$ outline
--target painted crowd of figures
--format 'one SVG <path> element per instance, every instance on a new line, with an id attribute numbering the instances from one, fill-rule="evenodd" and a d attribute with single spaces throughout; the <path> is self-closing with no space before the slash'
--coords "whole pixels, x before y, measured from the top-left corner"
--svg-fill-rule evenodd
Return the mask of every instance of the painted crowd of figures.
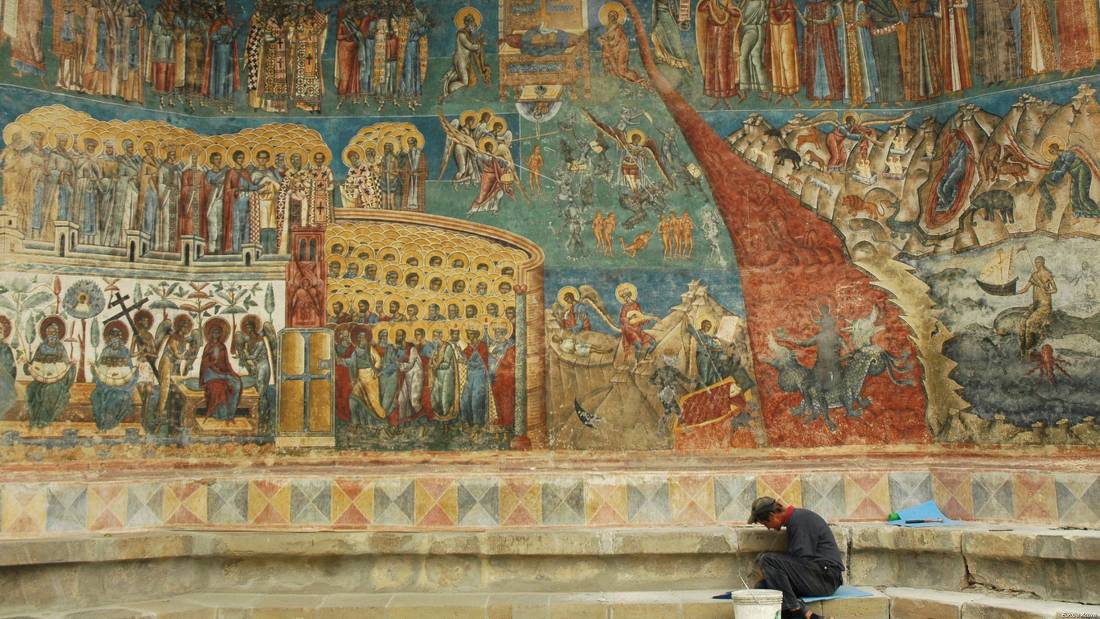
<path id="1" fill-rule="evenodd" d="M 514 422 L 516 395 L 516 342 L 514 338 L 514 309 L 510 317 L 445 321 L 436 308 L 424 321 L 414 322 L 399 309 L 398 301 L 391 302 L 389 315 L 372 312 L 368 300 L 361 300 L 358 314 L 344 313 L 343 308 L 335 307 L 330 319 L 335 330 L 337 362 L 335 381 L 337 418 L 361 426 L 385 424 L 395 427 L 414 422 L 459 422 L 474 426 L 496 426 L 510 429 Z"/>
<path id="2" fill-rule="evenodd" d="M 313 0 L 259 0 L 251 17 L 234 16 L 228 0 L 162 0 L 149 15 L 139 0 L 52 0 L 51 50 L 58 62 L 56 88 L 144 104 L 146 84 L 162 107 L 178 102 L 193 110 L 196 103 L 229 111 L 242 84 L 251 109 L 281 113 L 291 108 L 319 114 L 326 83 L 323 61 L 331 15 L 315 8 Z M 335 85 L 340 101 L 377 99 L 380 111 L 387 103 L 418 106 L 427 66 L 427 35 L 433 24 L 425 9 L 415 7 L 411 1 L 351 0 L 340 4 L 336 16 Z M 8 0 L 1 9 L 18 17 L 10 20 L 4 14 L 5 34 L 12 39 L 11 64 L 18 74 L 37 76 L 46 85 L 46 65 L 43 35 L 47 0 Z M 242 50 L 239 34 L 246 29 Z"/>
<path id="3" fill-rule="evenodd" d="M 91 410 L 98 430 L 111 430 L 132 417 L 138 419 L 146 430 L 152 432 L 178 426 L 179 378 L 193 376 L 198 361 L 197 386 L 204 396 L 205 414 L 212 419 L 234 420 L 244 387 L 256 390 L 261 413 L 270 413 L 274 330 L 270 323 L 262 325 L 258 315 L 245 315 L 235 333 L 223 318 L 206 319 L 200 331 L 188 315 L 165 316 L 154 332 L 154 316 L 146 309 L 132 315 L 134 334 L 123 320 L 112 320 L 103 325 L 103 344 L 91 365 Z M 63 413 L 70 408 L 73 386 L 84 379 L 83 362 L 72 358 L 66 344 L 67 323 L 61 316 L 47 316 L 38 325 L 39 344 L 28 358 L 19 359 L 7 341 L 13 327 L 8 319 L 0 315 L 0 385 L 6 398 L 0 398 L 0 415 L 15 403 L 17 365 L 21 360 L 23 372 L 28 378 L 25 393 L 26 414 L 31 428 L 42 428 L 62 420 Z"/>
<path id="4" fill-rule="evenodd" d="M 1093 67 L 1100 58 L 1100 25 L 1097 3 L 1091 0 L 1053 0 L 1053 10 L 1045 0 L 808 0 L 699 0 L 694 11 L 695 44 L 705 94 L 718 103 L 755 94 L 764 99 L 794 98 L 801 93 L 810 101 L 846 101 L 850 106 L 924 100 L 967 89 L 982 83 L 993 84 L 1055 72 L 1075 72 Z M 655 0 L 654 19 L 650 31 L 657 61 L 691 74 L 695 65 L 685 51 L 680 32 L 691 29 L 692 15 L 679 1 Z M 605 4 L 600 14 L 606 30 L 600 38 L 606 72 L 648 88 L 645 78 L 629 66 L 629 40 L 625 32 L 623 7 L 617 2 Z"/>
<path id="5" fill-rule="evenodd" d="M 5 211 L 17 212 L 28 240 L 53 242 L 56 223 L 72 225 L 79 237 L 72 244 L 124 249 L 127 237 L 141 238 L 152 252 L 177 253 L 187 241 L 201 254 L 239 254 L 246 245 L 256 246 L 259 254 L 286 254 L 290 227 L 319 225 L 331 220 L 334 181 L 327 151 L 318 150 L 307 156 L 300 151 L 284 153 L 260 146 L 214 146 L 207 148 L 194 144 L 155 144 L 133 136 L 77 135 L 31 131 L 27 135 L 16 129 L 1 159 Z"/>

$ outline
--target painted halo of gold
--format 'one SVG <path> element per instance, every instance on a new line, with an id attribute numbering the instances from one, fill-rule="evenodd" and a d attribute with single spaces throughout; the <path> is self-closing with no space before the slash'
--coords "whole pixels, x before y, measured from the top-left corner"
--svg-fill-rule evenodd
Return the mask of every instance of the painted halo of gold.
<path id="1" fill-rule="evenodd" d="M 447 255 L 445 264 L 446 268 L 453 270 L 460 270 L 463 272 L 468 272 L 471 262 L 467 254 L 461 251 L 454 251 Z M 463 267 L 453 267 L 453 264 L 456 258 L 461 258 L 463 262 Z"/>
<path id="2" fill-rule="evenodd" d="M 633 284 L 629 282 L 622 282 L 615 289 L 615 298 L 621 303 L 625 302 L 623 298 L 625 292 L 630 292 L 633 300 L 637 301 L 637 287 Z"/>
<path id="3" fill-rule="evenodd" d="M 401 264 L 401 252 L 391 246 L 384 246 L 376 252 L 376 259 L 381 260 L 382 263 L 388 263 L 392 261 L 386 259 L 387 254 L 391 254 L 393 258 L 392 262 L 396 264 Z"/>
<path id="4" fill-rule="evenodd" d="M 710 313 L 703 313 L 696 317 L 694 326 L 701 331 L 703 322 L 710 322 L 712 329 L 717 329 L 718 323 L 714 315 Z M 708 335 L 713 335 L 710 333 L 705 333 Z"/>
<path id="5" fill-rule="evenodd" d="M 404 279 L 405 275 L 405 270 L 397 263 L 389 264 L 382 268 L 379 274 L 379 280 L 382 286 L 405 289 Z M 396 284 L 387 284 L 387 275 L 392 272 L 396 272 L 397 274 Z"/>
<path id="6" fill-rule="evenodd" d="M 497 145 L 496 140 L 488 136 L 486 136 L 478 141 L 478 146 L 479 152 L 484 152 L 486 144 L 492 143 L 494 147 L 494 152 Z"/>
<path id="7" fill-rule="evenodd" d="M 423 149 L 425 144 L 425 139 L 423 135 L 417 130 L 413 129 L 413 130 L 408 132 L 405 137 L 405 141 L 407 144 L 408 139 L 411 138 L 415 139 L 416 143 L 416 148 Z"/>
<path id="8" fill-rule="evenodd" d="M 495 336 L 495 331 L 502 328 L 506 330 L 505 340 L 506 339 L 512 336 L 514 331 L 514 325 L 508 320 L 502 316 L 496 318 L 492 318 L 489 325 L 490 336 Z"/>
<path id="9" fill-rule="evenodd" d="M 339 265 L 338 276 L 342 279 L 344 273 L 346 272 L 347 262 L 343 256 L 334 254 L 331 254 L 325 257 L 325 263 L 326 273 L 332 271 L 331 266 L 334 262 Z"/>
<path id="10" fill-rule="evenodd" d="M 1041 148 L 1041 156 L 1048 162 L 1052 162 L 1058 157 L 1050 152 L 1051 148 L 1056 145 L 1063 151 L 1066 147 L 1066 140 L 1060 136 L 1055 135 L 1047 137 L 1042 143 Z"/>
<path id="11" fill-rule="evenodd" d="M 360 164 L 365 160 L 364 153 L 362 149 L 355 145 L 349 145 L 341 152 L 341 160 L 349 169 L 354 165 L 350 160 L 350 154 L 354 152 L 358 155 Z"/>
<path id="12" fill-rule="evenodd" d="M 390 311 L 390 306 L 392 302 L 398 303 L 398 313 L 403 313 L 405 307 L 405 303 L 399 295 L 389 294 L 383 297 L 384 305 L 383 310 L 388 316 Z"/>
<path id="13" fill-rule="evenodd" d="M 635 129 L 627 132 L 627 143 L 632 145 L 634 136 L 640 136 L 641 138 L 640 143 L 645 143 L 647 136 L 645 132 L 639 129 Z"/>
<path id="14" fill-rule="evenodd" d="M 326 301 L 327 305 L 326 310 L 326 315 L 332 315 L 333 306 L 334 306 L 336 302 L 341 302 L 345 312 L 350 308 L 351 299 L 346 293 L 330 293 Z"/>
<path id="15" fill-rule="evenodd" d="M 626 16 L 625 8 L 621 3 L 612 1 L 614 2 L 607 2 L 599 9 L 598 18 L 601 24 L 606 27 L 608 24 L 610 11 L 615 10 L 620 16 L 620 24 L 623 20 L 621 19 Z"/>
<path id="16" fill-rule="evenodd" d="M 477 9 L 471 6 L 467 6 L 456 12 L 454 19 L 455 26 L 460 29 L 463 28 L 465 19 L 468 15 L 473 17 L 475 28 L 480 28 L 482 21 L 482 15 Z"/>
<path id="17" fill-rule="evenodd" d="M 208 164 L 211 163 L 214 154 L 219 154 L 221 157 L 221 164 L 226 166 L 226 160 L 227 156 L 226 149 L 219 143 L 213 143 L 206 148 L 205 157 Z"/>
<path id="18" fill-rule="evenodd" d="M 6 146 L 10 146 L 12 145 L 15 134 L 19 134 L 23 143 L 26 144 L 30 142 L 30 132 L 27 127 L 25 127 L 16 123 L 10 123 L 3 128 L 3 141 Z"/>
<path id="19" fill-rule="evenodd" d="M 103 151 L 103 137 L 98 133 L 84 132 L 79 137 L 79 144 L 81 151 L 93 156 L 99 156 Z M 92 152 L 88 153 L 84 150 L 85 146 L 85 140 L 91 139 L 96 141 L 96 145 Z"/>
<path id="20" fill-rule="evenodd" d="M 574 298 L 574 302 L 578 302 L 580 299 L 580 294 L 577 288 L 572 286 L 566 286 L 560 289 L 556 297 L 557 301 L 564 307 L 567 303 L 564 298 L 565 293 L 569 292 L 573 293 Z"/>
<path id="21" fill-rule="evenodd" d="M 237 144 L 226 149 L 226 155 L 227 163 L 232 167 L 236 165 L 236 161 L 234 160 L 234 156 L 238 151 L 243 153 L 244 159 L 241 163 L 241 167 L 246 167 L 250 165 L 251 161 L 250 153 L 251 149 L 251 146 Z"/>
<path id="22" fill-rule="evenodd" d="M 472 118 L 476 121 L 478 117 L 478 113 L 472 110 L 468 110 L 461 113 L 459 117 L 460 126 L 465 126 L 468 118 Z"/>

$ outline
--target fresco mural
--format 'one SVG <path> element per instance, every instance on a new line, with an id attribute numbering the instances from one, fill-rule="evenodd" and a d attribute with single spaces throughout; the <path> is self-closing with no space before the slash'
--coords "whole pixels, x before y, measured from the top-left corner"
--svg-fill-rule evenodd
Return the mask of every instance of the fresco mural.
<path id="1" fill-rule="evenodd" d="M 21 447 L 122 449 L 201 445 L 207 454 L 247 446 L 379 451 L 564 450 L 709 450 L 891 444 L 1095 444 L 1100 320 L 1096 289 L 1100 115 L 1095 67 L 1100 58 L 1100 20 L 1095 3 L 1066 0 L 955 2 L 944 0 L 534 0 L 414 2 L 410 0 L 6 0 L 0 8 L 0 111 L 4 145 L 0 163 L 0 457 L 18 457 Z"/>

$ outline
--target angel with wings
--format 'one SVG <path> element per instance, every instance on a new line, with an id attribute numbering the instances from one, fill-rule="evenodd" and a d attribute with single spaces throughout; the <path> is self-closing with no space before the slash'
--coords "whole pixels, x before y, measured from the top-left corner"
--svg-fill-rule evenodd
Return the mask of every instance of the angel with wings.
<path id="1" fill-rule="evenodd" d="M 582 110 L 583 115 L 602 133 L 608 136 L 619 148 L 621 155 L 619 172 L 621 184 L 627 186 L 633 194 L 649 190 L 653 183 L 645 173 L 648 164 L 651 159 L 656 166 L 664 185 L 669 186 L 671 182 L 657 143 L 642 131 L 638 129 L 628 131 L 624 128 L 614 127 L 603 122 L 596 118 L 587 110 Z"/>
<path id="2" fill-rule="evenodd" d="M 1062 183 L 1066 176 L 1070 176 L 1070 206 L 1075 217 L 1100 218 L 1100 207 L 1090 195 L 1092 183 L 1095 175 L 1100 174 L 1100 170 L 1092 157 L 1078 146 L 1067 148 L 1065 139 L 1058 136 L 1052 136 L 1044 141 L 1041 148 L 1041 155 L 1047 162 L 1041 163 L 1033 159 L 1034 166 L 1045 171 L 1041 179 L 1033 185 L 1029 191 L 1029 195 L 1039 192 L 1041 197 L 1040 204 L 1044 213 L 1050 218 L 1056 208 L 1056 204 L 1052 190 Z"/>
<path id="3" fill-rule="evenodd" d="M 448 141 L 470 153 L 476 154 L 480 181 L 478 195 L 468 210 L 468 214 L 483 212 L 497 212 L 504 196 L 515 196 L 515 165 L 509 148 L 499 142 L 491 135 L 486 135 L 476 142 L 473 137 L 455 128 L 440 113 L 439 120 Z M 467 165 L 476 165 L 472 161 L 467 161 Z M 521 192 L 523 185 L 518 185 Z"/>
<path id="4" fill-rule="evenodd" d="M 258 316 L 250 314 L 241 319 L 241 329 L 234 335 L 233 350 L 241 365 L 255 381 L 255 388 L 259 396 L 258 409 L 262 414 L 269 411 L 267 388 L 271 381 L 272 371 L 277 357 L 276 334 L 273 324 L 269 321 L 262 324 Z"/>
<path id="5" fill-rule="evenodd" d="M 834 129 L 829 133 L 826 142 L 830 157 L 828 164 L 829 171 L 843 171 L 846 166 L 848 154 L 844 144 L 849 140 L 853 141 L 858 152 L 857 162 L 867 161 L 871 144 L 882 145 L 882 141 L 877 139 L 878 131 L 871 127 L 878 125 L 885 126 L 897 126 L 907 122 L 912 113 L 908 112 L 896 118 L 877 117 L 868 115 L 860 115 L 850 112 L 845 114 L 842 123 L 836 112 L 827 112 L 819 115 L 809 122 L 797 124 L 794 128 L 806 128 L 829 124 L 834 125 Z"/>

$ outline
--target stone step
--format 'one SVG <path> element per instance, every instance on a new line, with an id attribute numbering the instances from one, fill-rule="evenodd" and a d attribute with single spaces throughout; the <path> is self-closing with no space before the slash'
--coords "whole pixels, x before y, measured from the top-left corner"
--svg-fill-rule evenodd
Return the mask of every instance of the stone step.
<path id="1" fill-rule="evenodd" d="M 702 591 L 537 593 L 475 594 L 469 593 L 297 594 L 192 593 L 171 598 L 74 611 L 12 615 L 9 619 L 220 619 L 522 619 L 733 619 L 731 602 L 713 599 L 714 590 Z M 924 589 L 888 588 L 869 597 L 829 601 L 812 605 L 811 610 L 832 619 L 1068 619 L 1072 617 L 1100 617 L 1100 607 L 966 592 L 948 592 Z"/>
<path id="2" fill-rule="evenodd" d="M 953 592 L 924 589 L 890 587 L 883 591 L 890 599 L 890 619 L 1045 619 L 1100 618 L 1100 605 L 1088 605 L 1015 597 L 1004 597 L 973 592 Z"/>
<path id="3" fill-rule="evenodd" d="M 638 529 L 435 531 L 165 531 L 0 541 L 0 613 L 97 606 L 156 597 L 171 598 L 194 591 L 259 594 L 299 593 L 338 594 L 404 592 L 411 594 L 447 591 L 484 595 L 515 592 L 636 591 L 723 590 L 751 577 L 757 554 L 785 548 L 784 536 L 761 528 L 682 528 Z M 1001 530 L 977 526 L 928 529 L 901 529 L 884 525 L 851 525 L 834 529 L 849 569 L 845 581 L 858 586 L 968 591 L 976 587 L 1019 592 L 1038 599 L 1100 604 L 1100 531 L 1063 531 L 1040 528 Z"/>

